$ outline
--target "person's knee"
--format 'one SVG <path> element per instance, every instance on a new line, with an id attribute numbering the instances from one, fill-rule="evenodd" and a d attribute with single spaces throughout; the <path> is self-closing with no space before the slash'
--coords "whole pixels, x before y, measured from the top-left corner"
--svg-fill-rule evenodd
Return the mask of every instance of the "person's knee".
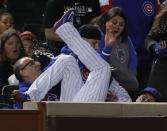
<path id="1" fill-rule="evenodd" d="M 69 62 L 72 61 L 76 61 L 76 60 L 73 56 L 69 55 L 62 54 L 58 56 L 57 60 L 66 62 L 69 61 Z"/>
<path id="2" fill-rule="evenodd" d="M 60 55 L 59 55 L 55 63 L 56 64 L 57 63 L 58 65 L 58 63 L 62 65 L 63 66 L 73 65 L 77 65 L 78 67 L 78 64 L 76 60 L 73 56 L 70 55 L 66 55 L 62 54 Z"/>

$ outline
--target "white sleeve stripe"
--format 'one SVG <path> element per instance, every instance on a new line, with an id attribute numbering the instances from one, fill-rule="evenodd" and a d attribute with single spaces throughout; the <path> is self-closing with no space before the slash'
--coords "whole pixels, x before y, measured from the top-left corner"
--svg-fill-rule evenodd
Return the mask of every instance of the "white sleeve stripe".
<path id="1" fill-rule="evenodd" d="M 102 55 L 103 54 L 107 56 L 110 56 L 111 54 L 106 53 L 102 51 Z"/>

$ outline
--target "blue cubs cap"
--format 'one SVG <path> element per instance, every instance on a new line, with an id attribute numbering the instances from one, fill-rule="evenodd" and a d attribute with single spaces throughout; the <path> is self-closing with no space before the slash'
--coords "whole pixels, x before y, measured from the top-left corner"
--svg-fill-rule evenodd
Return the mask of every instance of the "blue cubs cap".
<path id="1" fill-rule="evenodd" d="M 141 91 L 141 94 L 146 93 L 150 94 L 155 97 L 156 102 L 157 101 L 160 101 L 161 95 L 157 90 L 156 88 L 150 87 L 146 87 L 145 89 Z"/>

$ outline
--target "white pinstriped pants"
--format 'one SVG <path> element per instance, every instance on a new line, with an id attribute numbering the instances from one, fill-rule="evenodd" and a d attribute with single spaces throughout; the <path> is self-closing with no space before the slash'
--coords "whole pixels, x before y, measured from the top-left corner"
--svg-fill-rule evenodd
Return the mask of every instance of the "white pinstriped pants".
<path id="1" fill-rule="evenodd" d="M 39 101 L 43 99 L 48 91 L 55 85 L 59 83 L 61 80 L 61 90 L 60 101 L 72 101 L 72 100 L 78 91 L 79 91 L 83 84 L 82 78 L 80 72 L 80 68 L 79 70 L 78 64 L 76 60 L 73 56 L 69 55 L 65 55 L 61 54 L 62 55 L 59 55 L 53 65 L 52 65 L 37 78 L 32 84 L 29 89 L 26 93 L 30 95 L 31 101 Z"/>
<path id="2" fill-rule="evenodd" d="M 95 50 L 91 47 L 89 43 L 82 39 L 80 35 L 73 25 L 69 22 L 68 22 L 64 24 L 57 29 L 56 32 L 59 36 L 68 46 L 74 53 L 78 55 L 78 57 L 83 64 L 90 70 L 90 73 L 87 80 L 75 96 L 73 100 L 75 102 L 92 102 L 105 101 L 105 100 L 109 85 L 110 74 L 110 68 L 109 64 L 105 61 L 99 56 L 97 54 Z"/>

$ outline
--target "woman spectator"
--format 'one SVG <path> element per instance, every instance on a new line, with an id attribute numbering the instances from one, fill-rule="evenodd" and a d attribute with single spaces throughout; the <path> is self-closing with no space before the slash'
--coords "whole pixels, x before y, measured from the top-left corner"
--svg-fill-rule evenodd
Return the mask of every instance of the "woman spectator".
<path id="1" fill-rule="evenodd" d="M 124 12 L 127 17 L 128 33 L 128 35 L 131 39 L 134 47 L 137 53 L 138 61 L 137 73 L 137 77 L 139 84 L 139 88 L 140 90 L 144 89 L 147 83 L 149 74 L 150 72 L 152 61 L 153 58 L 151 56 L 147 51 L 147 50 L 145 47 L 145 39 L 148 33 L 152 26 L 155 16 L 158 12 L 160 8 L 160 5 L 159 0 L 114 0 L 101 0 L 99 1 L 103 1 L 103 6 L 101 3 L 101 9 L 103 9 L 105 7 L 120 7 Z"/>
<path id="2" fill-rule="evenodd" d="M 117 81 L 122 86 L 128 91 L 135 91 L 138 87 L 138 82 L 136 78 L 137 58 L 133 45 L 131 41 L 128 37 L 127 28 L 127 21 L 125 16 L 121 8 L 117 7 L 113 7 L 107 12 L 103 14 L 97 19 L 97 23 L 100 27 L 102 31 L 103 38 L 101 41 L 100 47 L 100 52 L 102 51 L 103 56 L 104 55 L 110 55 L 110 54 L 107 53 L 109 52 L 112 50 L 109 62 L 111 66 L 115 68 L 112 74 Z M 110 51 L 108 49 L 108 47 L 110 47 Z M 111 37 L 106 37 L 109 35 Z"/>
<path id="3" fill-rule="evenodd" d="M 10 14 L 11 13 L 6 10 L 2 9 L 0 11 L 0 35 L 5 31 L 9 29 L 9 28 L 13 28 L 14 26 L 14 21 L 13 16 Z"/>
<path id="4" fill-rule="evenodd" d="M 20 57 L 24 56 L 24 49 L 20 38 L 17 32 L 13 29 L 7 29 L 0 37 L 0 93 L 2 87 L 9 84 L 8 81 L 8 77 L 13 74 L 13 65 Z"/>

